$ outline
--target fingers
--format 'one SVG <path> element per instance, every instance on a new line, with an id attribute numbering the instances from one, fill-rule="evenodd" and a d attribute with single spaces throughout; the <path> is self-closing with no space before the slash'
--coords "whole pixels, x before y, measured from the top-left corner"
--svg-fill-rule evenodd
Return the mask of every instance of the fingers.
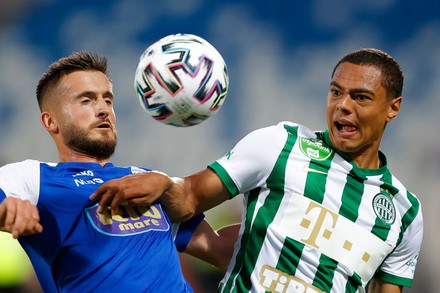
<path id="1" fill-rule="evenodd" d="M 89 198 L 91 200 L 99 200 L 99 206 L 97 211 L 101 213 L 105 209 L 109 207 L 111 208 L 111 213 L 113 214 L 117 213 L 117 207 L 123 203 L 127 203 L 127 195 L 126 191 L 130 189 L 133 184 L 132 180 L 129 175 L 123 178 L 111 180 L 105 183 L 98 188 Z"/>
<path id="2" fill-rule="evenodd" d="M 111 213 L 114 214 L 117 212 L 117 208 L 124 200 L 123 195 L 119 189 L 119 185 L 117 180 L 112 180 L 99 187 L 90 197 L 91 200 L 99 199 L 99 206 L 97 212 L 102 213 L 106 207 L 111 207 Z"/>
<path id="3" fill-rule="evenodd" d="M 39 214 L 38 210 L 36 206 L 30 203 L 30 201 L 11 197 L 7 197 L 2 203 L 1 206 L 1 210 L 0 214 L 4 216 L 3 230 L 11 233 L 14 239 L 16 239 L 21 236 L 26 235 L 40 233 L 43 231 L 43 226 L 38 222 L 40 221 Z"/>
<path id="4" fill-rule="evenodd" d="M 110 208 L 112 214 L 117 214 L 119 205 L 129 204 L 130 205 L 140 205 L 147 206 L 153 204 L 162 194 L 165 189 L 169 187 L 172 182 L 170 178 L 162 173 L 158 172 L 145 172 L 147 173 L 133 174 L 117 179 L 111 180 L 103 184 L 89 197 L 92 200 L 99 200 L 98 212 L 103 212 L 104 209 Z"/>
<path id="5" fill-rule="evenodd" d="M 40 218 L 39 217 L 38 209 L 27 200 L 23 201 L 18 201 L 18 203 L 15 207 L 15 219 L 12 219 L 12 214 L 10 220 L 13 221 L 11 229 L 12 236 L 16 239 L 21 236 L 26 235 L 40 233 L 42 232 L 43 228 L 39 222 Z"/>

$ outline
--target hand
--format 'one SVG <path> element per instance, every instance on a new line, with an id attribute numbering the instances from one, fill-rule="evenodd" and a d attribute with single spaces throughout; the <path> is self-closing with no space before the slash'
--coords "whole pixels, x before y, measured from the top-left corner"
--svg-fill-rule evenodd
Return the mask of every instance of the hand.
<path id="1" fill-rule="evenodd" d="M 128 204 L 133 205 L 143 205 L 148 206 L 154 203 L 172 184 L 172 179 L 163 173 L 152 171 L 153 172 L 148 172 L 130 175 L 121 178 L 108 181 L 98 188 L 90 197 L 91 200 L 99 200 L 99 205 L 98 212 L 100 212 L 106 207 L 111 206 L 111 214 L 117 214 L 118 205 L 124 205 Z"/>
<path id="2" fill-rule="evenodd" d="M 41 233 L 43 230 L 43 226 L 38 222 L 40 221 L 38 209 L 35 205 L 31 204 L 29 200 L 23 200 L 18 198 L 12 197 L 8 197 L 2 201 L 0 205 L 0 230 L 10 232 L 15 239 L 21 236 L 26 235 Z"/>

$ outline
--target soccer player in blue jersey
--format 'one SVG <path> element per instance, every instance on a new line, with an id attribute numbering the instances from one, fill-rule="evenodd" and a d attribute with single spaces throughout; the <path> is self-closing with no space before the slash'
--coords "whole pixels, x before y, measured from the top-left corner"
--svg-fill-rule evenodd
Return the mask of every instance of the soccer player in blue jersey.
<path id="1" fill-rule="evenodd" d="M 117 143 L 116 119 L 113 107 L 114 99 L 111 81 L 108 76 L 106 58 L 85 52 L 79 52 L 63 58 L 51 64 L 38 83 L 36 95 L 41 112 L 41 123 L 53 138 L 59 153 L 59 162 L 53 163 L 28 160 L 3 166 L 0 170 L 0 229 L 11 233 L 20 243 L 30 258 L 43 290 L 49 292 L 194 292 L 183 276 L 178 257 L 177 250 L 186 252 L 217 266 L 226 266 L 233 251 L 237 231 L 234 227 L 215 232 L 200 214 L 179 225 L 173 225 L 159 203 L 135 207 L 122 204 L 115 213 L 98 207 L 98 201 L 88 199 L 98 186 L 109 180 L 129 175 L 156 171 L 133 166 L 122 167 L 114 165 L 110 160 Z"/>
<path id="2" fill-rule="evenodd" d="M 386 127 L 398 115 L 402 101 L 403 73 L 398 63 L 388 54 L 380 50 L 365 48 L 347 54 L 334 66 L 327 97 L 327 131 L 315 131 L 297 123 L 287 122 L 256 130 L 245 137 L 230 151 L 203 171 L 181 179 L 152 173 L 129 176 L 109 182 L 99 187 L 91 199 L 101 198 L 100 205 L 115 210 L 121 201 L 151 203 L 161 194 L 160 200 L 173 216 L 184 218 L 211 208 L 239 194 L 243 193 L 245 206 L 240 235 L 228 271 L 218 287 L 218 292 L 314 292 L 401 293 L 404 287 L 411 287 L 423 234 L 423 221 L 420 200 L 389 171 L 386 156 L 378 149 Z"/>

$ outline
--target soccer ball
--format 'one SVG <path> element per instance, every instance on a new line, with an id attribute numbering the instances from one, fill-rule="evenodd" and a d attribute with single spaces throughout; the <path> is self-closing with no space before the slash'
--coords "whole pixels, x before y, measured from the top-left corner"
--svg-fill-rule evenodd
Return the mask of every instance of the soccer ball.
<path id="1" fill-rule="evenodd" d="M 226 63 L 218 51 L 209 43 L 199 36 L 188 34 L 174 34 L 161 39 L 147 48 L 141 56 L 135 73 L 134 86 L 141 105 L 155 120 L 166 124 L 181 127 L 185 127 L 197 125 L 209 118 L 219 110 L 227 96 L 229 81 Z"/>

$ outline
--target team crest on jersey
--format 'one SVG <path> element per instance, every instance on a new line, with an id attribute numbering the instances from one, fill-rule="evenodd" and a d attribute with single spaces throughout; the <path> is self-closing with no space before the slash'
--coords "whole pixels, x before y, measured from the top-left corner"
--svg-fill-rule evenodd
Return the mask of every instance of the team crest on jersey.
<path id="1" fill-rule="evenodd" d="M 97 212 L 98 204 L 85 209 L 88 218 L 95 229 L 104 234 L 114 236 L 126 236 L 143 233 L 151 231 L 167 231 L 170 227 L 166 219 L 166 217 L 160 205 L 156 204 L 148 207 L 142 207 L 120 206 L 118 209 L 118 214 L 112 215 L 108 209 L 100 213 Z"/>
<path id="2" fill-rule="evenodd" d="M 333 152 L 333 151 L 330 147 L 325 146 L 321 140 L 302 137 L 300 139 L 300 148 L 303 154 L 307 156 L 312 159 L 314 159 L 320 161 L 326 160 Z"/>
<path id="3" fill-rule="evenodd" d="M 378 193 L 373 199 L 373 208 L 376 215 L 384 224 L 388 224 L 390 225 L 394 223 L 396 216 L 396 209 L 392 201 L 392 199 L 385 194 L 383 193 Z"/>

